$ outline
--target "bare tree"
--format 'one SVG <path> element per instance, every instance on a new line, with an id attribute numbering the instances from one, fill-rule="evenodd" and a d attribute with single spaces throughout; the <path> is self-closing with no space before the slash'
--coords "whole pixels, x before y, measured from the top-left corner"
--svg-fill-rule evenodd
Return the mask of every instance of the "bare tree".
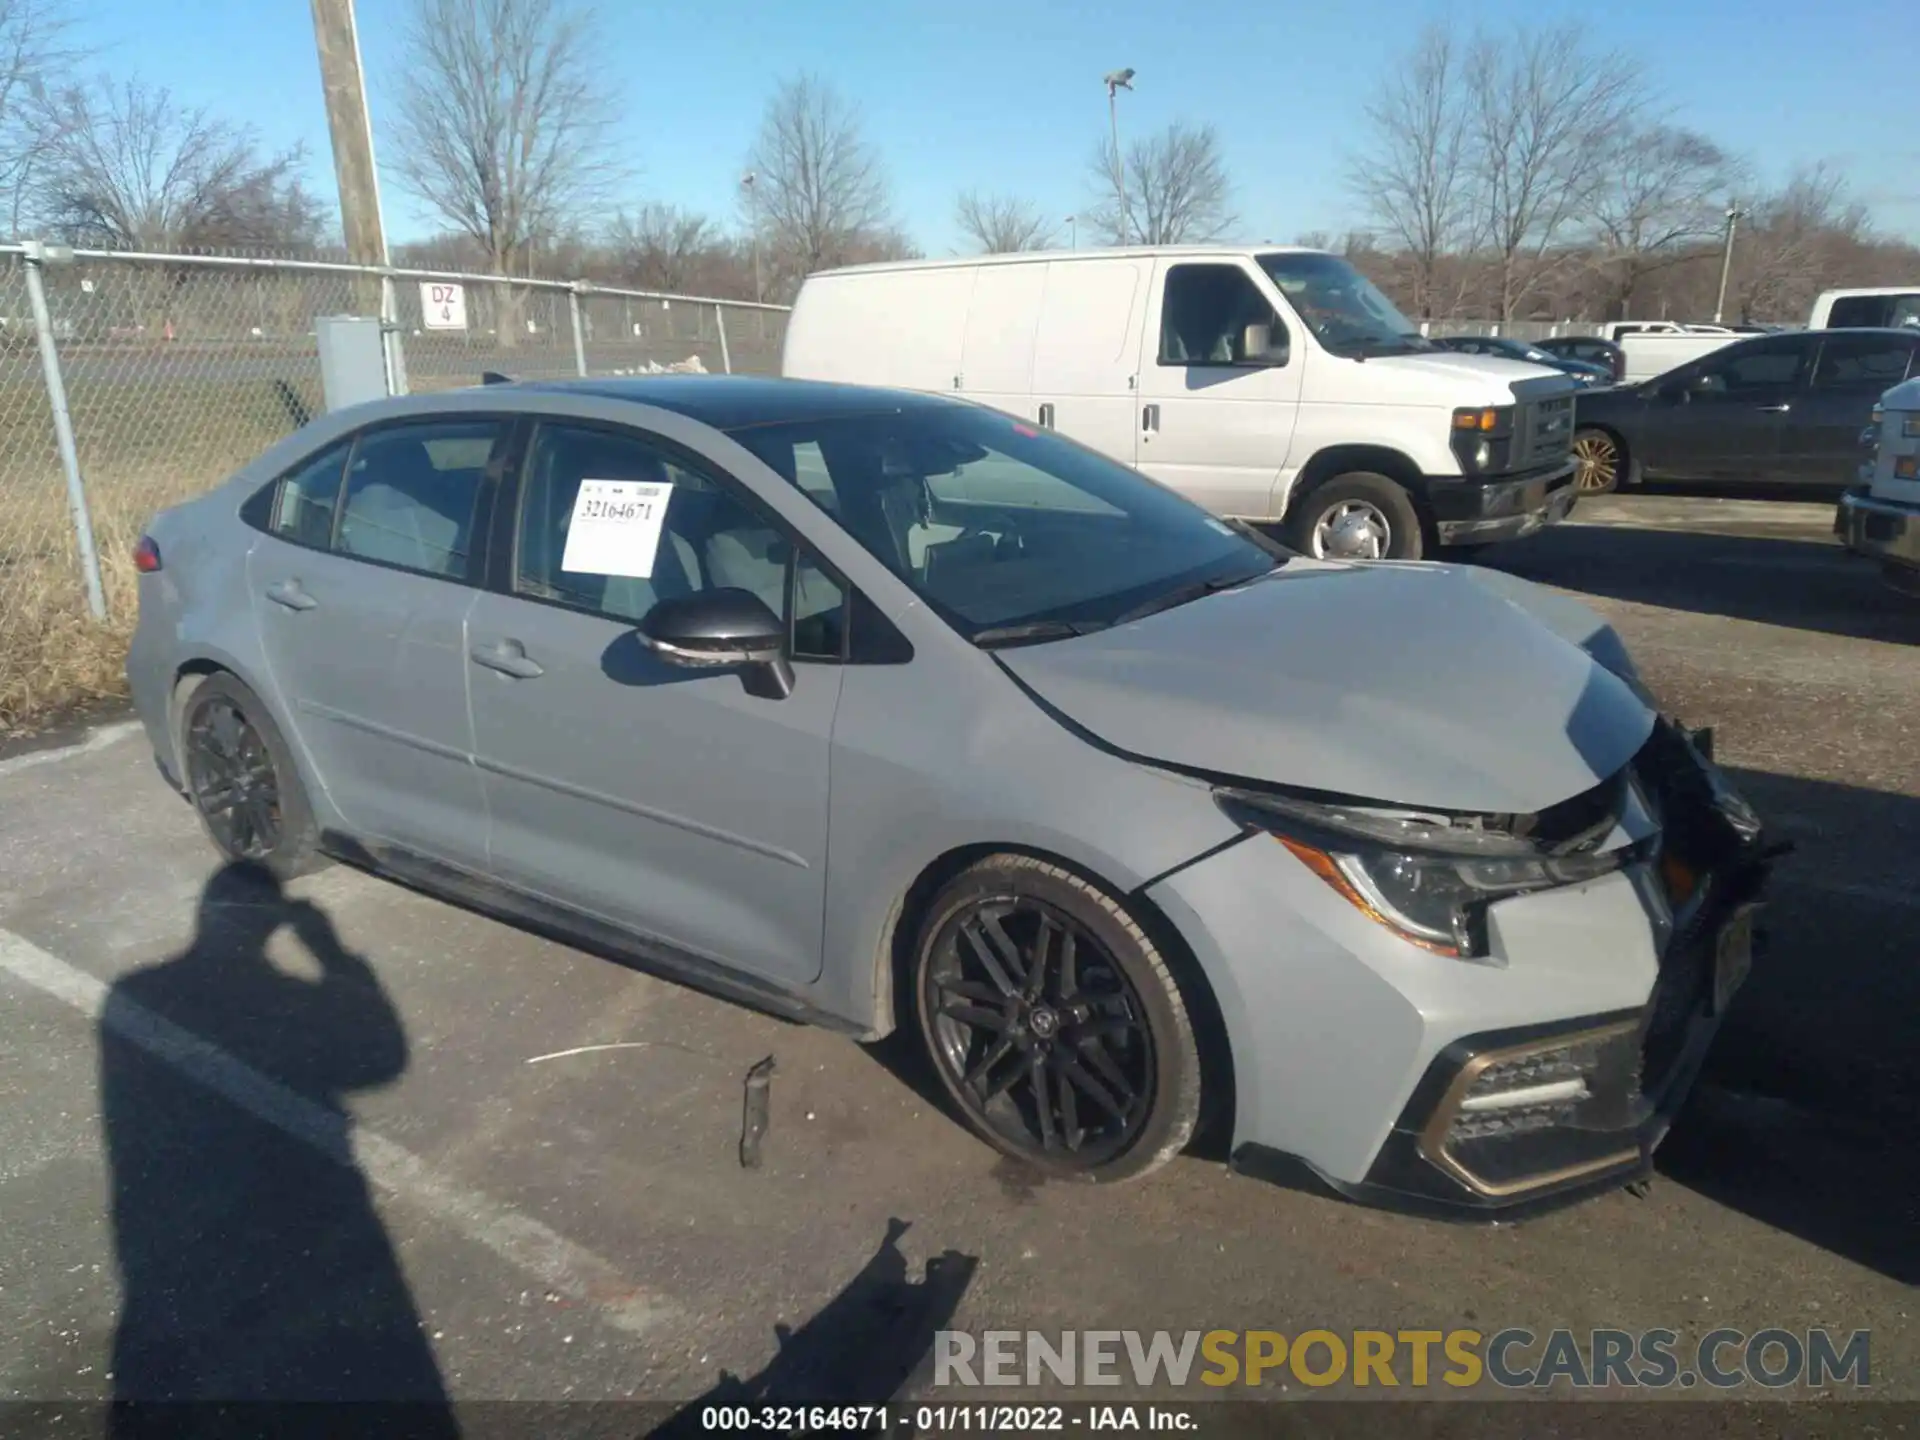
<path id="1" fill-rule="evenodd" d="M 1844 178 L 1823 163 L 1799 168 L 1779 191 L 1748 207 L 1749 217 L 1736 245 L 1734 294 L 1743 319 L 1805 315 L 1826 276 L 1836 277 L 1830 283 L 1848 283 L 1840 278 L 1855 270 L 1851 283 L 1871 283 L 1857 267 L 1870 235 L 1866 208 L 1850 198 Z"/>
<path id="2" fill-rule="evenodd" d="M 1638 67 L 1617 53 L 1596 53 L 1577 23 L 1536 31 L 1518 30 L 1504 41 L 1481 37 L 1466 64 L 1466 80 L 1470 95 L 1471 176 L 1479 219 L 1494 262 L 1494 305 L 1501 320 L 1510 319 L 1542 278 L 1555 248 L 1591 201 L 1622 130 L 1643 100 Z"/>
<path id="3" fill-rule="evenodd" d="M 305 157 L 299 147 L 276 154 L 262 152 L 253 134 L 176 102 L 168 90 L 131 80 L 116 85 L 103 80 L 91 86 L 73 86 L 44 96 L 45 142 L 35 161 L 34 192 L 41 219 L 63 240 L 107 248 L 161 250 L 254 248 L 305 249 L 317 244 L 324 227 L 324 209 L 299 181 Z"/>
<path id="4" fill-rule="evenodd" d="M 1422 33 L 1410 54 L 1364 108 L 1369 134 L 1365 147 L 1348 161 L 1349 185 L 1364 204 L 1369 217 L 1400 249 L 1408 260 L 1414 312 L 1423 319 L 1451 312 L 1463 298 L 1457 293 L 1444 300 L 1438 295 L 1441 270 L 1448 255 L 1470 247 L 1479 221 L 1473 191 L 1475 174 L 1469 144 L 1475 117 L 1465 61 L 1451 31 L 1436 23 Z"/>
<path id="5" fill-rule="evenodd" d="M 783 82 L 768 102 L 748 165 L 754 176 L 755 219 L 763 229 L 776 268 L 789 286 L 816 270 L 846 263 L 854 251 L 889 229 L 891 201 L 885 174 L 877 153 L 863 135 L 857 110 L 819 77 L 804 74 Z"/>
<path id="6" fill-rule="evenodd" d="M 1034 204 L 1019 198 L 998 194 L 984 195 L 970 189 L 960 195 L 956 204 L 956 220 L 963 232 L 986 253 L 1006 253 L 1046 249 L 1054 229 Z"/>
<path id="7" fill-rule="evenodd" d="M 1217 133 L 1212 125 L 1195 126 L 1177 122 L 1158 133 L 1127 145 L 1124 170 L 1115 165 L 1111 139 L 1103 141 L 1088 167 L 1101 196 L 1090 219 L 1117 244 L 1163 245 L 1214 240 L 1237 222 L 1230 206 L 1232 189 Z M 1115 174 L 1120 174 L 1125 196 L 1116 189 Z"/>
<path id="8" fill-rule="evenodd" d="M 630 214 L 624 211 L 616 215 L 608 231 L 607 245 L 621 282 L 642 288 L 684 293 L 689 290 L 722 241 L 709 218 L 666 204 L 649 202 Z"/>
<path id="9" fill-rule="evenodd" d="M 48 153 L 53 133 L 48 121 L 46 97 L 55 77 L 70 70 L 81 54 L 70 41 L 70 14 L 63 0 L 0 0 L 0 197 L 4 197 L 9 233 L 17 235 L 33 198 L 36 168 Z"/>
<path id="10" fill-rule="evenodd" d="M 614 104 L 602 78 L 608 73 L 594 52 L 590 13 L 558 0 L 415 0 L 399 70 L 394 173 L 400 184 L 461 232 L 473 237 L 496 274 L 521 274 L 531 243 L 585 225 L 598 215 L 619 172 L 610 142 Z"/>
<path id="11" fill-rule="evenodd" d="M 1638 287 L 1648 275 L 1685 260 L 1718 231 L 1724 198 L 1737 170 L 1730 157 L 1710 139 L 1690 130 L 1660 125 L 1648 128 L 1623 128 L 1612 148 L 1591 205 L 1597 266 L 1604 272 L 1610 291 L 1609 309 L 1619 318 L 1625 318 Z"/>

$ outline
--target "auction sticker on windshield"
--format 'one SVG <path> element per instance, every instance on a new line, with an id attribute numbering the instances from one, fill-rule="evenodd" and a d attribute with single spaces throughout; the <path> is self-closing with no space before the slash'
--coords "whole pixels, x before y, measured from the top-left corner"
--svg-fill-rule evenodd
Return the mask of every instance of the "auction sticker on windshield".
<path id="1" fill-rule="evenodd" d="M 583 479 L 574 503 L 561 568 L 567 572 L 650 579 L 673 486 L 669 483 Z"/>

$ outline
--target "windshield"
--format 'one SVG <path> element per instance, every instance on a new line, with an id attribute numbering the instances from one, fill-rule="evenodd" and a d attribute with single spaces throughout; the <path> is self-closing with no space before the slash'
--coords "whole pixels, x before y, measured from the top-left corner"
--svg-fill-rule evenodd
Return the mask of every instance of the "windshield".
<path id="1" fill-rule="evenodd" d="M 1352 356 L 1422 350 L 1433 348 L 1386 296 L 1348 262 L 1336 256 L 1317 253 L 1272 253 L 1259 256 L 1259 263 L 1326 349 L 1333 353 Z"/>
<path id="2" fill-rule="evenodd" d="M 901 412 L 814 420 L 735 431 L 731 436 L 808 496 L 963 634 L 986 643 L 985 631 L 1034 626 L 1042 632 L 1005 639 L 1047 639 L 1091 629 L 1272 571 L 1290 553 L 1219 519 L 1136 472 L 1073 442 L 980 406 L 915 405 Z"/>

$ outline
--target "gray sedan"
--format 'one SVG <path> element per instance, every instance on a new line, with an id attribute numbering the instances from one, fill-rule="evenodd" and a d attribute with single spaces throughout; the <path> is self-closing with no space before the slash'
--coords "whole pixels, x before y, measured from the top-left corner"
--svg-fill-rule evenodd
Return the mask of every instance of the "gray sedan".
<path id="1" fill-rule="evenodd" d="M 229 859 L 291 876 L 333 856 L 773 1011 L 876 1039 L 903 1025 L 918 1031 L 957 1114 L 990 1144 L 1054 1175 L 1110 1180 L 1145 1172 L 1214 1130 L 1239 1169 L 1406 1208 L 1485 1212 L 1571 1198 L 1643 1173 L 1748 962 L 1753 906 L 1768 869 L 1758 821 L 1690 735 L 1655 711 L 1614 633 L 1582 606 L 1498 573 L 1437 565 L 1310 561 L 1214 517 L 1120 464 L 1002 413 L 948 399 L 796 382 L 680 378 L 508 384 L 337 411 L 284 441 L 206 496 L 158 515 L 137 549 L 141 611 L 128 677 L 160 766 Z"/>

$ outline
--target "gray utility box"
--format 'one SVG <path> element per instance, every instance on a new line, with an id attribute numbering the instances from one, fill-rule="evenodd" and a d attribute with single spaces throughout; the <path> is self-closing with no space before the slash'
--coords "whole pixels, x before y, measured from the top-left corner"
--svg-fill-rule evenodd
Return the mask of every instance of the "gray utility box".
<path id="1" fill-rule="evenodd" d="M 389 388 L 382 322 L 378 317 L 326 316 L 315 320 L 325 408 L 329 411 L 387 397 Z"/>

